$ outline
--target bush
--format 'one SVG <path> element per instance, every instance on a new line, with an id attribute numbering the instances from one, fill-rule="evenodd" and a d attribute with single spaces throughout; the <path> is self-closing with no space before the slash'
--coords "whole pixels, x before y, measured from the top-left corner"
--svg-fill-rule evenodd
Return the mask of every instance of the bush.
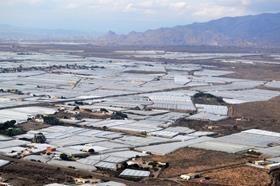
<path id="1" fill-rule="evenodd" d="M 129 117 L 125 114 L 119 111 L 117 111 L 113 113 L 111 117 L 111 119 L 118 120 L 123 120 Z"/>
<path id="2" fill-rule="evenodd" d="M 14 136 L 19 135 L 24 133 L 22 129 L 18 128 L 9 128 L 5 130 L 6 135 L 10 136 Z"/>
<path id="3" fill-rule="evenodd" d="M 12 121 L 7 121 L 0 125 L 0 130 L 5 130 L 9 128 L 14 128 L 16 123 L 16 121 L 14 120 L 10 120 Z"/>
<path id="4" fill-rule="evenodd" d="M 64 153 L 61 153 L 60 155 L 60 159 L 66 161 L 74 161 L 73 157 L 68 155 Z"/>
<path id="5" fill-rule="evenodd" d="M 58 119 L 56 117 L 52 116 L 44 116 L 43 119 L 45 123 L 52 125 L 59 125 L 60 123 Z"/>
<path id="6" fill-rule="evenodd" d="M 101 107 L 100 112 L 110 113 L 109 112 L 107 109 L 103 108 L 102 109 Z"/>

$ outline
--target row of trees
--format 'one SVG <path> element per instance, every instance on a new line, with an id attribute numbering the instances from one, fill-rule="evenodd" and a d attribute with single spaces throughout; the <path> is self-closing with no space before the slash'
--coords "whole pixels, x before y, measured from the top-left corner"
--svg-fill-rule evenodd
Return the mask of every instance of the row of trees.
<path id="1" fill-rule="evenodd" d="M 16 126 L 16 121 L 14 120 L 10 120 L 12 121 L 7 121 L 3 123 L 0 124 L 0 134 L 8 135 L 9 136 L 13 136 L 22 134 L 25 132 L 22 129 Z"/>

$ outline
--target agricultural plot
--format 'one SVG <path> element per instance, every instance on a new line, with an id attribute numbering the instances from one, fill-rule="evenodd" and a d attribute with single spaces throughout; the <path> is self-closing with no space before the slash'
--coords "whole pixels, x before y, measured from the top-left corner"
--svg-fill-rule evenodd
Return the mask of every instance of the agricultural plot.
<path id="1" fill-rule="evenodd" d="M 193 124 L 202 122 L 217 123 L 231 119 L 232 105 L 251 102 L 264 101 L 280 96 L 279 81 L 263 80 L 254 80 L 226 77 L 235 74 L 234 68 L 225 70 L 216 66 L 189 62 L 193 60 L 222 60 L 222 58 L 241 58 L 250 54 L 196 54 L 180 52 L 145 51 L 133 52 L 117 51 L 118 54 L 123 53 L 126 57 L 131 56 L 136 58 L 147 57 L 155 59 L 163 59 L 186 60 L 186 63 L 169 63 L 158 61 L 154 62 L 125 59 L 118 59 L 78 56 L 66 52 L 56 53 L 42 53 L 36 52 L 24 55 L 13 52 L 0 52 L 0 58 L 3 62 L 0 67 L 0 121 L 1 125 L 0 148 L 0 154 L 6 157 L 38 162 L 45 166 L 53 166 L 63 168 L 71 168 L 77 171 L 100 172 L 123 179 L 139 179 L 159 176 L 164 163 L 158 162 L 162 167 L 154 167 L 155 161 L 148 165 L 128 164 L 142 158 L 158 156 L 164 157 L 185 149 L 197 149 L 192 151 L 215 153 L 226 153 L 231 158 L 238 154 L 245 154 L 252 151 L 259 153 L 270 158 L 279 158 L 280 133 L 254 129 L 223 136 L 212 131 L 213 125 L 196 130 L 191 127 L 175 126 L 180 119 Z M 20 134 L 14 134 L 14 129 L 18 129 L 22 125 L 36 125 L 35 129 L 26 127 Z M 182 168 L 179 173 L 185 173 Z M 229 64 L 231 61 L 222 61 Z M 4 161 L 2 166 L 7 166 Z"/>

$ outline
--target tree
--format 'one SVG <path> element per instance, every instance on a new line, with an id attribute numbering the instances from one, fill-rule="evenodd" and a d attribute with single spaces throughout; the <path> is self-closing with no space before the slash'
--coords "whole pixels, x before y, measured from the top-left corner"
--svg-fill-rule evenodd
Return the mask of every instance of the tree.
<path id="1" fill-rule="evenodd" d="M 118 120 L 123 120 L 129 117 L 125 114 L 119 111 L 117 111 L 113 113 L 111 117 L 111 119 Z"/>
<path id="2" fill-rule="evenodd" d="M 16 121 L 14 120 L 10 120 L 12 121 L 7 121 L 0 125 L 0 130 L 5 130 L 9 128 L 14 128 L 16 123 Z"/>
<path id="3" fill-rule="evenodd" d="M 59 120 L 55 117 L 53 116 L 44 116 L 43 119 L 45 123 L 52 125 L 56 125 L 60 124 Z"/>
<path id="4" fill-rule="evenodd" d="M 64 153 L 61 153 L 60 155 L 60 159 L 66 161 L 74 161 L 73 157 L 68 155 Z"/>
<path id="5" fill-rule="evenodd" d="M 46 137 L 41 133 L 37 133 L 39 134 L 35 134 L 33 139 L 32 140 L 33 143 L 45 143 L 46 141 Z"/>
<path id="6" fill-rule="evenodd" d="M 23 129 L 17 128 L 9 128 L 5 130 L 6 135 L 10 136 L 14 136 L 19 135 L 25 133 L 21 130 Z"/>

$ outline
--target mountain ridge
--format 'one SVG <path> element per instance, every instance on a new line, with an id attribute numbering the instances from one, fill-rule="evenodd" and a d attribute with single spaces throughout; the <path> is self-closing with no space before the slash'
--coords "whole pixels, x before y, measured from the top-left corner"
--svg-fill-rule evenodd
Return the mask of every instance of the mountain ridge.
<path id="1" fill-rule="evenodd" d="M 0 40 L 9 41 L 33 41 L 44 40 L 67 41 L 82 41 L 101 46 L 153 46 L 157 47 L 174 46 L 199 46 L 236 47 L 278 48 L 280 48 L 280 13 L 264 13 L 264 14 L 233 17 L 226 17 L 201 23 L 195 23 L 184 25 L 180 25 L 172 27 L 165 27 L 156 29 L 152 29 L 142 32 L 131 31 L 127 34 L 118 34 L 110 30 L 106 35 L 101 35 L 94 32 L 86 32 L 61 29 L 51 29 L 25 28 L 13 26 L 5 24 L 0 24 Z"/>
<path id="2" fill-rule="evenodd" d="M 191 45 L 227 46 L 250 47 L 280 47 L 280 13 L 270 14 L 272 13 L 265 13 L 265 14 L 234 17 L 226 17 L 202 23 L 194 23 L 186 25 L 181 25 L 173 27 L 168 27 L 156 29 L 151 29 L 144 32 L 131 32 L 125 35 L 120 35 L 113 33 L 109 33 L 99 38 L 96 42 L 102 45 L 143 45 L 166 46 L 170 46 L 174 45 L 178 46 Z"/>

